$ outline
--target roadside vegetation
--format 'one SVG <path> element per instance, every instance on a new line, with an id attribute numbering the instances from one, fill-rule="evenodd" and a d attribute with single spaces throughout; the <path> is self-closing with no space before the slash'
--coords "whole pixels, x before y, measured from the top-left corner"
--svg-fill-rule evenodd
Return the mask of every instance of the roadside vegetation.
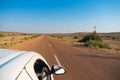
<path id="1" fill-rule="evenodd" d="M 0 48 L 5 49 L 12 47 L 18 44 L 23 42 L 37 37 L 41 35 L 37 34 L 28 34 L 24 33 L 12 32 L 0 32 Z"/>
<path id="2" fill-rule="evenodd" d="M 76 47 L 86 47 L 95 49 L 109 51 L 107 52 L 114 53 L 120 55 L 120 33 L 98 33 L 94 32 L 92 33 L 87 33 L 79 32 L 77 33 L 66 33 L 62 34 L 64 33 L 52 34 L 45 34 L 47 35 L 60 40 L 63 41 L 67 42 L 67 43 Z M 15 32 L 0 32 L 0 48 L 9 48 L 16 45 L 20 43 L 22 43 L 26 41 L 40 36 L 40 34 L 30 34 Z"/>
<path id="3" fill-rule="evenodd" d="M 74 46 L 81 47 L 86 47 L 95 49 L 108 51 L 108 52 L 120 55 L 120 35 L 119 31 L 118 33 L 96 33 L 95 31 L 92 33 L 84 33 L 80 32 L 76 33 L 72 33 L 60 34 L 61 33 L 57 34 L 50 34 L 51 37 L 64 41 Z"/>
<path id="4" fill-rule="evenodd" d="M 77 41 L 80 42 L 84 42 L 84 46 L 86 46 L 92 48 L 105 48 L 110 49 L 110 45 L 108 43 L 104 43 L 100 35 L 97 34 L 95 30 L 94 32 L 84 37 L 82 38 L 84 39 Z"/>
<path id="5" fill-rule="evenodd" d="M 0 34 L 0 38 L 4 36 L 1 32 Z"/>

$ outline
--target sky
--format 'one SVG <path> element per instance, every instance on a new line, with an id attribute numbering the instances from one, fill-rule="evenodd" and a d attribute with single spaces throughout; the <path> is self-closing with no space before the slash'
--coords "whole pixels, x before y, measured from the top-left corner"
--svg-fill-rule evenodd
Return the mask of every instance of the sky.
<path id="1" fill-rule="evenodd" d="M 97 33 L 98 32 L 120 32 L 120 0 L 0 0 L 0 31 L 12 31 L 17 32 L 36 33 L 64 33 L 83 32 L 91 32 L 94 30 L 94 26 L 96 26 Z"/>

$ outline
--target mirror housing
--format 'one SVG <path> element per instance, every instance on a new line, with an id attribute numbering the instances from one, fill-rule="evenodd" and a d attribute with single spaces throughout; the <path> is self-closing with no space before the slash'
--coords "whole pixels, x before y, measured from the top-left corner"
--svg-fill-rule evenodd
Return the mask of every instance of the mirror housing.
<path id="1" fill-rule="evenodd" d="M 62 66 L 56 65 L 52 65 L 51 70 L 52 75 L 53 74 L 60 75 L 65 73 L 66 72 L 64 68 Z"/>

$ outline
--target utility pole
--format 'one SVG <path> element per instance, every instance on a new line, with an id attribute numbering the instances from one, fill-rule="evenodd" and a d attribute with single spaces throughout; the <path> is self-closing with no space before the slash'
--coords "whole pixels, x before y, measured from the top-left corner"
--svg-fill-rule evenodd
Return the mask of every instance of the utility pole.
<path id="1" fill-rule="evenodd" d="M 94 26 L 94 31 L 92 32 L 96 33 L 96 26 Z"/>
<path id="2" fill-rule="evenodd" d="M 96 33 L 96 26 L 94 26 L 94 30 Z"/>

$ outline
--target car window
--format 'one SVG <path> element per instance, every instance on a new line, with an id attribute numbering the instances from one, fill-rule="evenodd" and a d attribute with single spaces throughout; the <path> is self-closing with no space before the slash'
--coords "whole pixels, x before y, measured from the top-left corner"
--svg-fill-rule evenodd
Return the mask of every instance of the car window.
<path id="1" fill-rule="evenodd" d="M 34 68 L 36 75 L 37 76 L 39 80 L 51 80 L 51 75 L 50 71 L 48 67 L 42 60 L 38 59 L 38 61 L 37 59 L 34 65 Z"/>

